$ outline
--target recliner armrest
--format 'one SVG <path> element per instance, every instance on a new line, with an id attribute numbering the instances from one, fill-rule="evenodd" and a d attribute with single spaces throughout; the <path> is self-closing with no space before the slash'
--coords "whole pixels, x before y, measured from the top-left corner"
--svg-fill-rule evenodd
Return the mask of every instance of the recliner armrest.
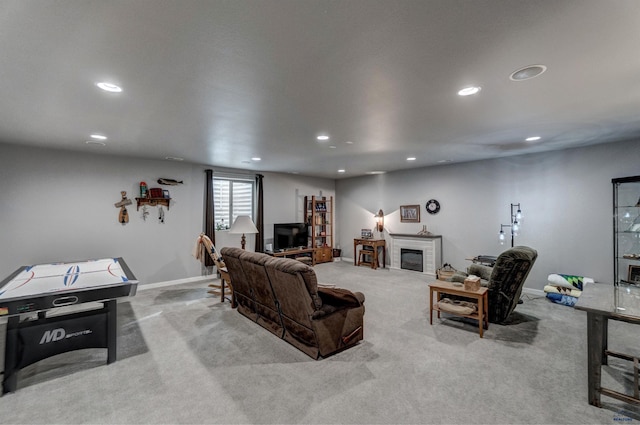
<path id="1" fill-rule="evenodd" d="M 488 281 L 490 280 L 492 272 L 493 272 L 493 268 L 485 265 L 475 264 L 471 264 L 467 269 L 467 273 L 471 275 L 472 274 L 478 276 L 482 279 Z"/>

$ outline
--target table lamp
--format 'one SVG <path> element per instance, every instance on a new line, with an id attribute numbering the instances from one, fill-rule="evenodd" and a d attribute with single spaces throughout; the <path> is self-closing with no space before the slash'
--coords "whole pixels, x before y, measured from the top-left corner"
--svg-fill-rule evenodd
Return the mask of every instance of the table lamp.
<path id="1" fill-rule="evenodd" d="M 244 251 L 245 249 L 246 241 L 245 234 L 254 234 L 258 233 L 258 230 L 251 219 L 249 215 L 242 215 L 237 217 L 229 230 L 229 233 L 234 234 L 242 234 L 241 242 L 241 246 Z"/>

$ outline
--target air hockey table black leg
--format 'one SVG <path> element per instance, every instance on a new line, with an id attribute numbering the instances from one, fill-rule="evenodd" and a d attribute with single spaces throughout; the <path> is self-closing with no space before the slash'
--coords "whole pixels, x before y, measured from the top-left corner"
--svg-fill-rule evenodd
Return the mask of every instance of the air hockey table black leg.
<path id="1" fill-rule="evenodd" d="M 20 320 L 19 316 L 13 316 L 8 319 L 6 331 L 5 352 L 5 360 L 3 382 L 3 394 L 16 391 L 17 387 L 17 380 L 18 344 L 18 325 Z"/>
<path id="2" fill-rule="evenodd" d="M 103 305 L 106 310 L 107 316 L 107 347 L 108 353 L 107 364 L 110 364 L 116 361 L 117 357 L 117 301 L 114 299 L 105 301 Z"/>

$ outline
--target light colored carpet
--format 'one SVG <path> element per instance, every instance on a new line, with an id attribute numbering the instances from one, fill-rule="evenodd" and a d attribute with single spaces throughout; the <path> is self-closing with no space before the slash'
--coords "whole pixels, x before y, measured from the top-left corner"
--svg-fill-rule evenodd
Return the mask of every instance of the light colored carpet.
<path id="1" fill-rule="evenodd" d="M 588 424 L 639 423 L 640 408 L 603 397 L 604 407 L 600 409 L 587 404 L 586 315 L 572 308 L 525 296 L 525 303 L 518 306 L 509 325 L 491 325 L 481 340 L 474 322 L 451 317 L 428 324 L 428 280 L 419 273 L 359 268 L 345 261 L 315 266 L 319 280 L 366 294 L 365 339 L 358 346 L 320 361 L 313 360 L 206 293 L 206 281 L 142 290 L 137 295 L 119 304 L 119 331 L 118 362 L 105 366 L 106 350 L 83 350 L 57 356 L 28 367 L 19 373 L 18 391 L 0 398 L 0 423 L 265 423 L 370 424 L 424 423 L 475 424 Z M 611 349 L 640 354 L 637 326 L 612 321 L 609 333 Z M 604 370 L 603 385 L 631 393 L 633 382 L 631 363 L 613 358 Z"/>

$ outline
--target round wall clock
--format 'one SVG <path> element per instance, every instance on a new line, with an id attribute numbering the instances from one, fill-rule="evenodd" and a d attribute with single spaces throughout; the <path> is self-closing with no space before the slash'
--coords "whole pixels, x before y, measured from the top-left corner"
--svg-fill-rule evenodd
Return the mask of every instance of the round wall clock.
<path id="1" fill-rule="evenodd" d="M 440 205 L 438 201 L 434 199 L 432 199 L 426 202 L 426 209 L 428 213 L 433 214 L 434 214 L 438 213 L 440 209 Z"/>

